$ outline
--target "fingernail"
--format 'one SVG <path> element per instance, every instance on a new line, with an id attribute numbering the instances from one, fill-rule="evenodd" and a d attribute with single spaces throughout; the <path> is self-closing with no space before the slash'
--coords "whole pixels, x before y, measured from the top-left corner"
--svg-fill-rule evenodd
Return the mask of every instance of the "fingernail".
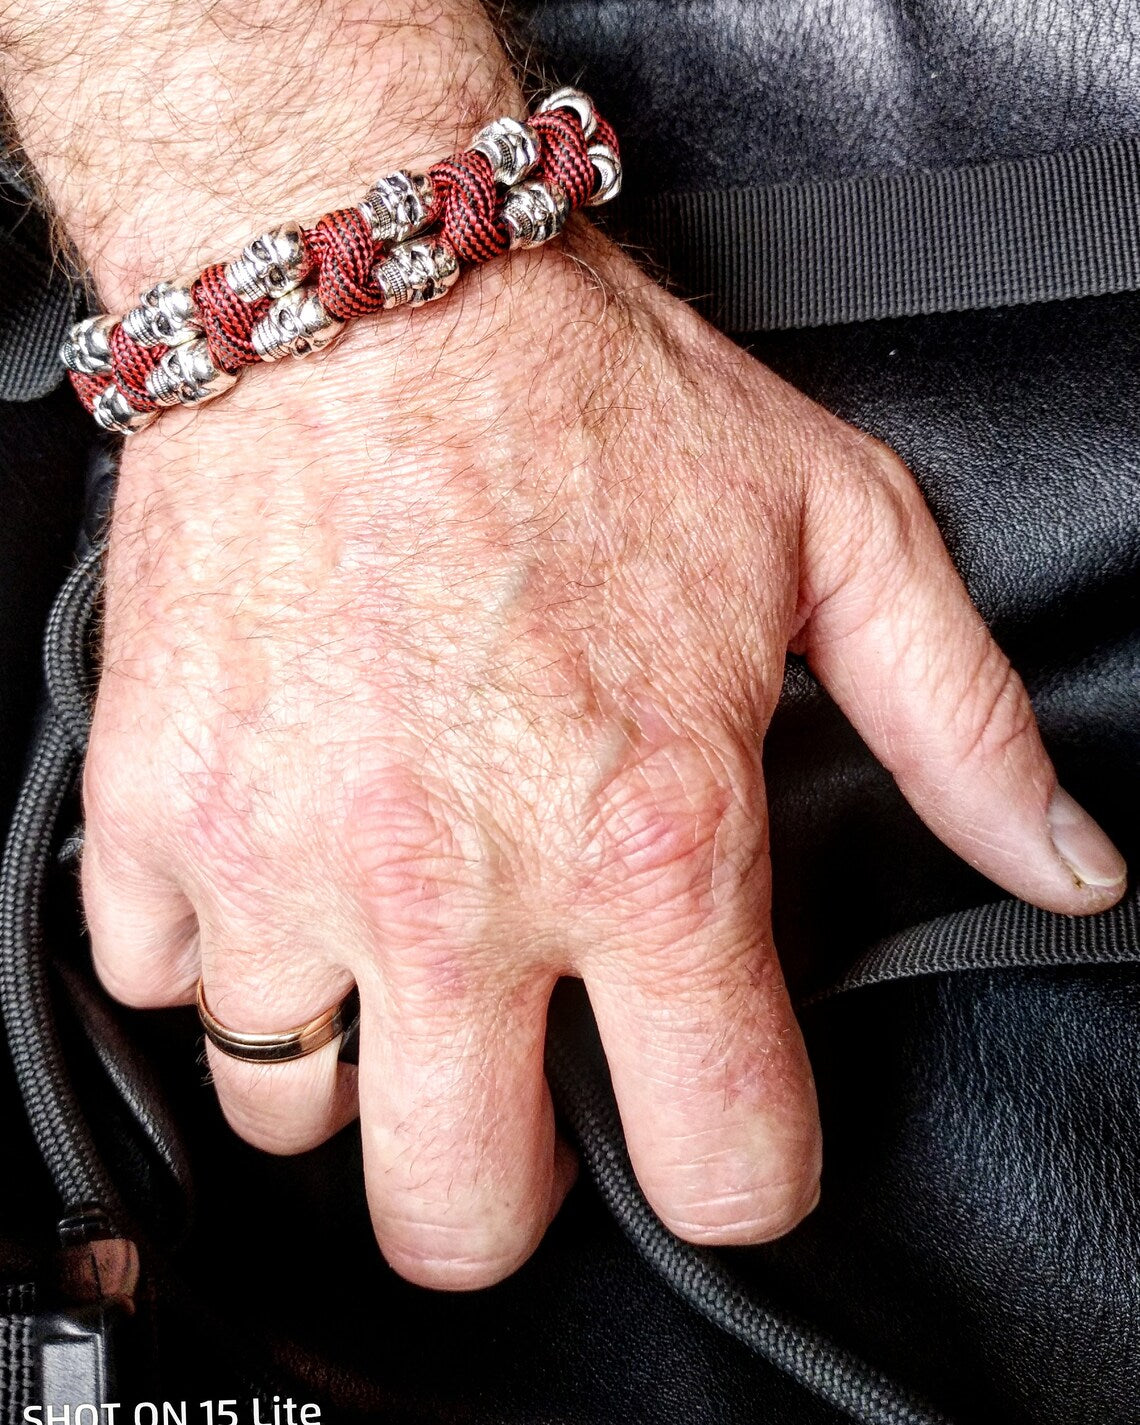
<path id="1" fill-rule="evenodd" d="M 1067 792 L 1058 787 L 1054 794 L 1047 813 L 1047 821 L 1054 848 L 1080 885 L 1099 888 L 1119 887 L 1126 877 L 1127 867 L 1123 857 L 1096 822 Z"/>

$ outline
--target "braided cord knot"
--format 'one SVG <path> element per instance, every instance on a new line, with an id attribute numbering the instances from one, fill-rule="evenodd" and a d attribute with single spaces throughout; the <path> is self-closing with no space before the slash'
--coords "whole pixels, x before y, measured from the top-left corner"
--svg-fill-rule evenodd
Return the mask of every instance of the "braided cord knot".
<path id="1" fill-rule="evenodd" d="M 84 345 L 78 323 L 60 352 L 80 401 L 105 427 L 125 434 L 144 427 L 173 399 L 192 405 L 212 398 L 230 386 L 244 367 L 276 358 L 286 348 L 297 355 L 328 345 L 346 321 L 410 301 L 415 306 L 446 294 L 460 264 L 480 265 L 504 254 L 514 245 L 535 245 L 558 232 L 565 213 L 615 196 L 621 182 L 616 133 L 581 91 L 564 89 L 549 97 L 525 123 L 501 120 L 538 149 L 526 182 L 510 186 L 516 175 L 491 164 L 486 141 L 432 165 L 426 175 L 395 174 L 377 184 L 359 207 L 336 209 L 305 230 L 291 223 L 253 240 L 233 262 L 208 265 L 188 286 L 193 310 L 185 330 L 162 332 L 171 341 L 200 340 L 194 356 L 201 378 L 173 383 L 165 379 L 168 366 L 183 370 L 190 347 L 144 344 L 131 333 L 151 331 L 137 307 L 128 321 L 97 318 L 110 328 L 103 348 L 89 331 Z M 399 241 L 380 240 L 368 202 L 381 193 L 410 203 L 414 216 L 398 230 Z M 519 203 L 533 200 L 535 188 L 557 221 L 519 228 Z M 307 303 L 305 336 L 284 346 L 282 336 L 295 328 L 302 296 Z M 405 285 L 397 295 L 391 287 L 393 270 Z M 414 199 L 419 190 L 431 196 L 416 210 Z M 321 323 L 325 331 L 308 340 Z"/>

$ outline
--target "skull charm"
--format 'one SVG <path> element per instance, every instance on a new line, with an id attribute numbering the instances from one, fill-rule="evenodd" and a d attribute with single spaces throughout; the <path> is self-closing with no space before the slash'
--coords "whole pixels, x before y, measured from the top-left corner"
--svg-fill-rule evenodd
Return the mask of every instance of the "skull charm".
<path id="1" fill-rule="evenodd" d="M 369 191 L 359 207 L 369 223 L 374 242 L 387 244 L 402 242 L 414 236 L 434 219 L 435 185 L 427 173 L 400 170 L 378 180 Z"/>
<path id="2" fill-rule="evenodd" d="M 139 304 L 123 316 L 123 328 L 140 346 L 149 347 L 160 345 L 171 346 L 200 337 L 203 329 L 191 292 L 194 278 L 172 281 L 163 281 L 141 294 Z"/>
<path id="3" fill-rule="evenodd" d="M 561 189 L 554 186 L 548 187 L 536 180 L 521 184 L 509 190 L 502 206 L 502 219 L 510 234 L 511 249 L 537 247 L 553 238 L 562 228 L 569 213 L 569 201 Z"/>
<path id="4" fill-rule="evenodd" d="M 244 301 L 253 302 L 266 297 L 277 299 L 301 283 L 312 265 L 299 224 L 291 220 L 254 239 L 243 248 L 241 255 L 228 263 L 223 271 L 226 282 Z"/>
<path id="5" fill-rule="evenodd" d="M 315 290 L 311 288 L 296 288 L 276 300 L 251 331 L 251 341 L 262 361 L 274 361 L 288 355 L 299 357 L 321 350 L 329 345 L 343 329 L 344 322 L 329 315 Z"/>
<path id="6" fill-rule="evenodd" d="M 444 297 L 459 276 L 459 260 L 450 244 L 439 238 L 428 238 L 409 242 L 396 246 L 391 253 L 373 268 L 373 278 L 383 295 L 385 310 L 407 304 L 417 306 Z"/>
<path id="7" fill-rule="evenodd" d="M 529 125 L 509 117 L 502 117 L 491 122 L 477 133 L 471 143 L 471 149 L 483 155 L 491 164 L 496 182 L 504 186 L 510 187 L 521 181 L 537 164 L 540 154 L 538 136 Z"/>
<path id="8" fill-rule="evenodd" d="M 237 381 L 237 374 L 223 371 L 214 364 L 205 339 L 197 339 L 172 347 L 148 376 L 146 386 L 151 397 L 161 405 L 193 405 L 210 400 L 232 387 Z"/>
<path id="9" fill-rule="evenodd" d="M 78 374 L 91 375 L 105 374 L 111 372 L 110 333 L 116 323 L 116 317 L 104 314 L 85 319 L 73 325 L 60 350 L 60 360 L 67 369 Z"/>
<path id="10" fill-rule="evenodd" d="M 149 425 L 158 416 L 156 411 L 140 412 L 131 407 L 128 399 L 119 387 L 112 382 L 95 397 L 92 407 L 92 415 L 101 428 L 112 433 L 129 435 Z"/>

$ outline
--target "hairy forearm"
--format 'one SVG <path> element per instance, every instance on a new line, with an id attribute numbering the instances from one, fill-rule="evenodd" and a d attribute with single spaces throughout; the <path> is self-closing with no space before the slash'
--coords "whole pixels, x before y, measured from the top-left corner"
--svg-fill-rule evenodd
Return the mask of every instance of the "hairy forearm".
<path id="1" fill-rule="evenodd" d="M 353 199 L 377 177 L 397 167 L 437 158 L 467 143 L 472 131 L 495 113 L 517 110 L 519 99 L 509 65 L 479 0 L 200 0 L 196 3 L 145 0 L 0 0 L 0 79 L 20 144 L 109 309 L 121 309 L 156 278 L 187 272 L 230 254 L 260 228 L 292 215 L 304 220 Z"/>
<path id="2" fill-rule="evenodd" d="M 54 10 L 47 0 L 0 0 L 0 77 L 24 149 L 64 228 L 95 279 L 103 308 L 122 313 L 156 280 L 184 276 L 235 254 L 251 236 L 290 217 L 305 222 L 359 198 L 374 179 L 401 166 L 425 165 L 468 144 L 474 130 L 498 113 L 522 113 L 522 100 L 507 57 L 479 0 L 247 0 L 186 4 L 165 0 L 83 0 Z M 502 468 L 497 499 L 534 501 L 515 494 L 517 453 L 491 461 L 493 432 L 511 405 L 534 402 L 546 445 L 584 396 L 564 372 L 574 341 L 550 342 L 551 332 L 580 334 L 638 273 L 580 217 L 557 244 L 471 268 L 449 300 L 351 323 L 333 347 L 308 361 L 253 365 L 225 399 L 205 409 L 175 408 L 127 443 L 114 513 L 117 527 L 153 531 L 162 526 L 156 496 L 190 467 L 176 458 L 179 448 L 194 452 L 191 504 L 196 518 L 217 514 L 216 471 L 235 467 L 244 473 L 225 493 L 251 529 L 264 530 L 269 509 L 276 534 L 312 516 L 298 495 L 298 466 L 321 465 L 318 499 L 336 504 L 327 521 L 334 537 L 371 527 L 380 506 L 395 520 L 425 498 L 437 517 L 456 451 L 471 448 L 470 466 L 485 483 Z M 351 479 L 337 453 L 355 440 L 385 443 L 384 480 L 345 498 Z M 534 483 L 547 466 L 525 450 Z M 258 476 L 245 473 L 256 443 Z"/>

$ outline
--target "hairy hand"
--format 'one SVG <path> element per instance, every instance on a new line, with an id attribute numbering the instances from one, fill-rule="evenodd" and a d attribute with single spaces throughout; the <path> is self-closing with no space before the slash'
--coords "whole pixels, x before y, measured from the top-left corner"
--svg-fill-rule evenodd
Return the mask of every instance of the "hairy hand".
<path id="1" fill-rule="evenodd" d="M 374 1230 L 391 1265 L 420 1283 L 471 1288 L 505 1276 L 533 1250 L 573 1175 L 568 1152 L 557 1147 L 542 1063 L 546 1003 L 558 975 L 582 976 L 598 1019 L 634 1164 L 648 1198 L 669 1227 L 695 1242 L 756 1243 L 792 1227 L 817 1199 L 821 1151 L 811 1075 L 770 937 L 768 840 L 760 752 L 789 645 L 801 651 L 928 823 L 956 851 L 1007 889 L 1059 912 L 1095 911 L 1117 899 L 1124 867 L 1101 833 L 1058 789 L 1023 689 L 967 599 L 910 476 L 888 449 L 833 419 L 721 337 L 583 226 L 573 246 L 482 269 L 437 307 L 358 324 L 325 359 L 250 374 L 232 397 L 201 414 L 172 413 L 127 446 L 109 560 L 103 673 L 86 771 L 85 899 L 99 970 L 112 993 L 139 1006 L 189 1001 L 200 971 L 217 1017 L 248 1032 L 305 1022 L 357 983 L 364 1005 L 359 1070 L 338 1064 L 334 1046 L 294 1063 L 260 1069 L 210 1054 L 218 1092 L 233 1127 L 256 1144 L 284 1153 L 317 1144 L 360 1111 Z"/>

